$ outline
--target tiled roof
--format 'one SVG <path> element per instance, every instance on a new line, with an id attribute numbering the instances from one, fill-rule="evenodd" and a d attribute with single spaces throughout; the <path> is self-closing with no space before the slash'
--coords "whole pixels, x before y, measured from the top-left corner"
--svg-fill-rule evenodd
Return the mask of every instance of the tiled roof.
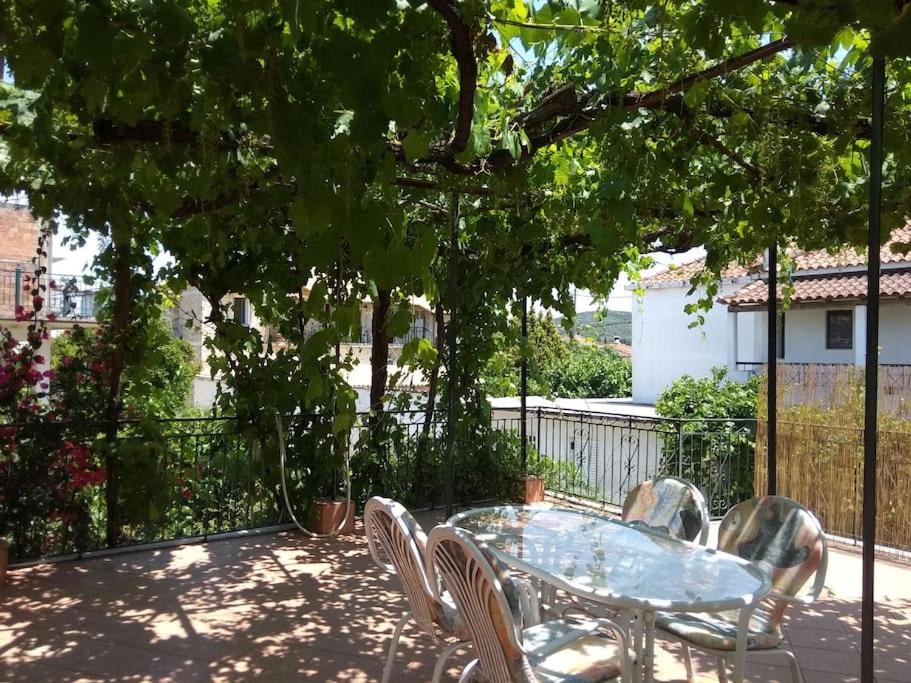
<path id="1" fill-rule="evenodd" d="M 867 275 L 841 275 L 802 278 L 794 280 L 791 303 L 822 303 L 835 301 L 862 300 L 866 299 Z M 747 285 L 730 295 L 720 298 L 721 302 L 730 306 L 763 306 L 767 304 L 768 285 L 766 281 L 758 280 Z M 883 298 L 911 298 L 911 271 L 883 273 L 881 277 L 880 292 Z M 783 296 L 781 287 L 779 289 L 779 297 Z"/>
<path id="2" fill-rule="evenodd" d="M 700 258 L 687 263 L 672 265 L 665 270 L 643 279 L 640 283 L 646 285 L 668 282 L 689 281 L 701 271 L 705 269 L 705 258 Z M 747 276 L 762 266 L 760 261 L 749 267 L 734 264 L 727 267 L 723 273 L 723 278 L 738 278 Z"/>
<path id="3" fill-rule="evenodd" d="M 805 251 L 799 250 L 793 250 L 791 254 L 797 271 L 835 268 L 862 267 L 866 265 L 866 250 L 845 249 L 835 253 L 830 253 L 824 250 Z M 881 260 L 883 264 L 894 263 L 911 263 L 911 253 L 901 253 L 892 249 L 893 244 L 911 244 L 911 220 L 904 226 L 893 230 L 888 241 L 881 247 Z"/>
<path id="4" fill-rule="evenodd" d="M 793 249 L 790 254 L 795 263 L 795 274 L 808 270 L 860 267 L 866 266 L 866 250 L 859 251 L 853 248 L 849 248 L 833 253 L 823 250 L 814 250 L 808 251 Z M 669 282 L 688 281 L 705 268 L 705 259 L 701 258 L 688 263 L 670 267 L 663 271 L 642 280 L 642 284 L 646 286 Z M 911 264 L 911 253 L 901 253 L 892 249 L 893 244 L 911 244 L 911 220 L 906 225 L 893 230 L 888 241 L 883 244 L 881 251 L 882 264 L 907 263 Z M 761 259 L 747 267 L 736 264 L 729 265 L 721 275 L 725 278 L 738 278 L 761 272 Z"/>

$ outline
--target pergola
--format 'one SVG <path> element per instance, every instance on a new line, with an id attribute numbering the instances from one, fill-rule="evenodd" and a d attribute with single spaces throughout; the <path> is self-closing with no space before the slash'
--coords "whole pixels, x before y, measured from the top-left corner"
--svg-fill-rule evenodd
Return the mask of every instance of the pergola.
<path id="1" fill-rule="evenodd" d="M 864 683 L 874 683 L 875 626 L 874 609 L 877 455 L 880 280 L 881 218 L 885 72 L 885 57 L 874 57 L 871 90 L 872 97 L 869 195 L 865 391 L 862 540 L 862 646 L 861 679 Z M 768 249 L 767 405 L 767 495 L 777 495 L 777 397 L 778 243 L 772 243 Z M 527 431 L 528 365 L 525 349 L 528 339 L 528 297 L 521 296 L 521 332 L 523 351 L 520 367 L 520 431 L 522 470 L 527 471 L 528 436 Z M 458 192 L 453 192 L 451 205 L 449 283 L 450 302 L 457 302 L 458 242 L 460 216 Z M 446 516 L 451 517 L 454 509 L 455 443 L 454 429 L 448 429 Z M 459 324 L 453 303 L 447 341 L 450 373 L 454 373 L 458 363 Z M 458 418 L 458 397 L 456 391 L 448 391 L 448 421 L 451 426 Z"/>

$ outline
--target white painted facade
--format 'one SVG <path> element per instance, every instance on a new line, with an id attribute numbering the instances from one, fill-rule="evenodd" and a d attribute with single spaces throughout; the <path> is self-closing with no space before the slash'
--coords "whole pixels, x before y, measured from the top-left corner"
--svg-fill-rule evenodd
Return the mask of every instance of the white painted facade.
<path id="1" fill-rule="evenodd" d="M 635 301 L 632 310 L 632 398 L 635 403 L 653 404 L 663 389 L 685 374 L 697 377 L 708 376 L 714 367 L 728 366 L 728 357 L 733 354 L 732 342 L 737 342 L 739 351 L 755 351 L 746 344 L 756 326 L 755 321 L 730 319 L 726 306 L 717 304 L 704 314 L 704 324 L 689 327 L 698 318 L 685 312 L 685 306 L 696 301 L 698 296 L 687 297 L 689 285 L 647 288 L 641 299 Z M 722 285 L 721 295 L 732 293 L 741 286 L 742 282 L 732 281 Z M 735 370 L 735 377 L 746 378 L 746 372 Z M 741 326 L 736 335 L 730 327 L 735 324 Z"/>
<path id="2" fill-rule="evenodd" d="M 715 367 L 726 367 L 731 378 L 743 382 L 767 361 L 767 312 L 761 309 L 729 310 L 728 304 L 718 301 L 704 315 L 704 323 L 690 328 L 697 316 L 685 312 L 685 306 L 698 300 L 696 295 L 686 296 L 690 286 L 687 282 L 668 282 L 646 287 L 644 295 L 633 305 L 632 318 L 633 349 L 632 368 L 633 401 L 637 403 L 654 403 L 662 390 L 684 375 L 700 378 L 708 376 Z M 795 305 L 784 313 L 783 353 L 779 348 L 779 362 L 799 364 L 864 364 L 866 353 L 866 305 L 856 301 L 835 301 L 823 304 Z M 911 365 L 911 301 L 901 300 L 882 300 L 880 311 L 880 364 Z M 849 311 L 852 319 L 851 348 L 827 348 L 827 314 L 831 311 Z M 717 298 L 731 294 L 757 278 L 753 276 L 725 281 Z"/>
<path id="3" fill-rule="evenodd" d="M 172 311 L 171 325 L 173 334 L 190 343 L 197 368 L 190 399 L 194 406 L 208 408 L 214 403 L 218 382 L 209 363 L 211 350 L 207 342 L 215 333 L 215 326 L 208 322 L 212 312 L 212 305 L 197 288 L 189 288 L 183 292 L 179 303 Z M 371 353 L 370 330 L 373 303 L 364 301 L 361 314 L 362 336 L 358 341 L 342 343 L 341 354 L 350 358 L 354 366 L 345 379 L 357 392 L 357 409 L 366 411 L 369 407 L 369 388 L 371 380 L 370 357 Z M 435 320 L 428 304 L 422 299 L 414 298 L 412 302 L 413 319 L 411 329 L 404 338 L 396 338 L 390 343 L 388 372 L 390 377 L 401 371 L 397 364 L 405 341 L 415 337 L 435 338 Z M 275 347 L 281 344 L 257 315 L 255 305 L 241 294 L 228 294 L 221 301 L 227 316 L 234 315 L 234 302 L 238 299 L 243 300 L 243 324 L 258 330 L 265 343 L 271 338 Z M 415 373 L 399 374 L 398 389 L 418 393 L 424 390 L 425 379 Z"/>

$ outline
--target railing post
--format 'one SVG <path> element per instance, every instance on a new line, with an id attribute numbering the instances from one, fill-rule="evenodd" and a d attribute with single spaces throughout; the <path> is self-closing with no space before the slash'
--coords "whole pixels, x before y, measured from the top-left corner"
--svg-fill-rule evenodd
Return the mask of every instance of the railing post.
<path id="1" fill-rule="evenodd" d="M 677 427 L 678 435 L 677 433 L 678 445 L 678 469 L 677 476 L 683 478 L 683 422 L 679 418 L 677 421 Z"/>
<path id="2" fill-rule="evenodd" d="M 17 264 L 15 270 L 14 305 L 18 308 L 22 303 L 22 282 L 23 270 L 21 266 Z"/>

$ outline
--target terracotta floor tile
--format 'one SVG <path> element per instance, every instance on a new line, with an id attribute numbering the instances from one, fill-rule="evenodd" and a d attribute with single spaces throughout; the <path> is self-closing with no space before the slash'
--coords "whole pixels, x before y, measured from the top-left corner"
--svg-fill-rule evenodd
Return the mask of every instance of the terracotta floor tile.
<path id="1" fill-rule="evenodd" d="M 221 681 L 378 681 L 394 626 L 406 606 L 396 578 L 374 568 L 362 536 L 339 539 L 309 539 L 293 532 L 242 538 L 13 571 L 13 581 L 0 592 L 0 681 L 76 681 L 94 676 L 119 683 Z M 815 605 L 790 612 L 785 629 L 801 662 L 807 683 L 854 683 L 859 666 L 860 593 L 852 594 L 856 557 L 833 553 L 829 573 L 836 590 Z M 911 683 L 911 569 L 891 564 L 888 570 L 890 596 L 880 595 L 877 607 L 877 670 L 880 683 Z M 440 649 L 410 626 L 403 634 L 392 680 L 412 683 L 427 682 Z M 685 683 L 679 648 L 662 640 L 656 655 L 656 679 L 662 683 Z M 748 662 L 748 680 L 760 683 L 791 683 L 785 662 L 772 659 Z M 714 659 L 696 655 L 697 683 L 717 682 Z M 454 659 L 447 681 L 454 681 L 471 655 L 464 653 Z M 431 511 L 422 518 L 442 517 L 441 511 Z"/>

